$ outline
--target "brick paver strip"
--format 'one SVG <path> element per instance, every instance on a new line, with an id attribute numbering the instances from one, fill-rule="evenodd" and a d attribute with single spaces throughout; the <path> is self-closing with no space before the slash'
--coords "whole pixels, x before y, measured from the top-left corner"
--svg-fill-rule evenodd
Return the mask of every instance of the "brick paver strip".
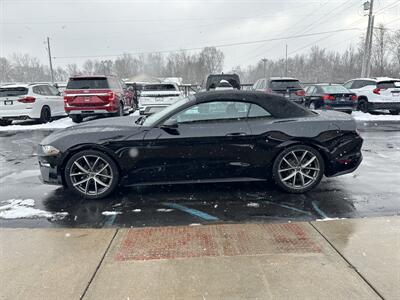
<path id="1" fill-rule="evenodd" d="M 116 251 L 115 260 L 119 261 L 134 260 L 172 259 L 179 258 L 227 256 L 245 256 L 282 253 L 320 253 L 321 249 L 316 242 L 308 234 L 304 229 L 302 225 L 296 224 L 242 224 L 240 225 L 228 224 L 226 225 L 215 225 L 199 226 L 143 228 L 144 229 L 131 229 L 127 231 Z"/>

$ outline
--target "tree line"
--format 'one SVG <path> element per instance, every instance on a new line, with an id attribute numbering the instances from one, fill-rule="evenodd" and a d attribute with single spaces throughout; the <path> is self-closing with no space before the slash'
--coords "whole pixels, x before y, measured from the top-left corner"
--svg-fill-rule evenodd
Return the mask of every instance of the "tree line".
<path id="1" fill-rule="evenodd" d="M 142 74 L 154 77 L 182 77 L 185 83 L 201 84 L 209 73 L 220 73 L 223 69 L 225 55 L 222 51 L 214 47 L 206 47 L 199 52 L 193 54 L 183 51 L 166 55 L 159 53 L 144 54 L 135 56 L 128 54 L 124 54 L 113 60 L 106 60 L 88 59 L 81 66 L 74 63 L 68 64 L 64 67 L 58 66 L 53 70 L 55 81 L 60 82 L 66 81 L 70 75 L 83 74 L 87 75 L 100 74 L 117 74 L 120 78 L 127 79 Z M 363 38 L 361 38 L 358 47 L 349 47 L 344 52 L 332 51 L 315 46 L 306 53 L 289 57 L 287 62 L 283 59 L 267 59 L 265 66 L 263 61 L 246 67 L 238 66 L 228 72 L 239 73 L 242 83 L 252 83 L 265 76 L 286 76 L 295 77 L 304 82 L 343 82 L 351 78 L 360 77 L 363 54 Z M 385 76 L 400 77 L 400 30 L 392 31 L 381 26 L 375 29 L 371 60 L 371 76 Z M 38 58 L 25 54 L 14 54 L 9 57 L 0 57 L 0 82 L 22 82 L 51 81 L 50 71 L 47 65 L 42 64 Z"/>

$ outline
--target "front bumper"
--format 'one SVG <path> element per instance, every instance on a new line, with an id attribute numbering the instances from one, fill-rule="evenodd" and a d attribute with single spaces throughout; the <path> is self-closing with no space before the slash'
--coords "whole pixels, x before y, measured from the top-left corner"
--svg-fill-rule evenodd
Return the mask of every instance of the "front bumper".
<path id="1" fill-rule="evenodd" d="M 40 172 L 41 173 L 40 177 L 39 177 L 42 182 L 46 184 L 58 185 L 62 185 L 63 184 L 61 175 L 55 162 L 57 159 L 56 157 L 38 156 Z"/>
<path id="2" fill-rule="evenodd" d="M 400 110 L 400 102 L 381 102 L 383 103 L 377 102 L 368 102 L 368 109 L 371 110 L 387 109 L 388 110 Z"/>

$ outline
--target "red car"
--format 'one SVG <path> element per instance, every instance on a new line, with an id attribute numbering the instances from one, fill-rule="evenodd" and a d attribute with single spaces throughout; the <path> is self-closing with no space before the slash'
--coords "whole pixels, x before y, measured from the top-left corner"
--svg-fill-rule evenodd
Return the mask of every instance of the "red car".
<path id="1" fill-rule="evenodd" d="M 65 111 L 74 122 L 78 123 L 82 121 L 84 117 L 96 115 L 105 116 L 121 116 L 128 114 L 134 110 L 133 92 L 124 85 L 117 77 L 108 75 L 102 75 L 98 76 L 75 76 L 70 78 L 65 91 L 64 92 L 64 105 Z"/>

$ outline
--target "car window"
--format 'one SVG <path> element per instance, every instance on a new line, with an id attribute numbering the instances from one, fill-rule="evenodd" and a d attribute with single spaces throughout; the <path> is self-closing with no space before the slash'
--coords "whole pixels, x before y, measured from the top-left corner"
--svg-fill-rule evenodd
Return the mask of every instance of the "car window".
<path id="1" fill-rule="evenodd" d="M 388 81 L 380 82 L 377 84 L 377 88 L 381 89 L 385 89 L 398 88 L 400 87 L 400 81 L 396 81 L 394 80 L 392 81 Z"/>
<path id="2" fill-rule="evenodd" d="M 315 89 L 315 86 L 310 86 L 309 88 L 308 86 L 307 93 L 307 94 L 312 95 L 315 91 L 316 87 Z"/>
<path id="3" fill-rule="evenodd" d="M 48 85 L 43 85 L 40 87 L 43 92 L 43 95 L 51 96 L 52 94 L 52 93 Z"/>
<path id="4" fill-rule="evenodd" d="M 19 96 L 28 94 L 28 89 L 24 87 L 2 87 L 4 88 L 0 88 L 0 97 L 15 96 Z"/>
<path id="5" fill-rule="evenodd" d="M 43 86 L 35 86 L 33 87 L 33 91 L 35 94 L 42 95 L 46 95 L 46 91 L 41 87 Z"/>
<path id="6" fill-rule="evenodd" d="M 109 85 L 106 77 L 96 77 L 86 78 L 82 77 L 84 78 L 70 78 L 70 79 L 67 85 L 66 89 L 109 89 Z"/>
<path id="7" fill-rule="evenodd" d="M 256 104 L 250 104 L 249 112 L 248 114 L 248 118 L 255 118 L 268 117 L 272 117 L 272 115 L 270 113 L 260 106 Z"/>
<path id="8" fill-rule="evenodd" d="M 145 85 L 143 88 L 144 91 L 176 91 L 178 90 L 176 86 L 173 84 L 147 84 L 149 85 Z"/>
<path id="9" fill-rule="evenodd" d="M 324 93 L 348 93 L 349 91 L 344 86 L 338 85 L 330 85 L 328 86 L 322 86 L 321 89 L 322 89 Z"/>
<path id="10" fill-rule="evenodd" d="M 363 80 L 361 83 L 361 87 L 370 86 L 375 86 L 376 84 L 376 82 L 367 80 Z"/>
<path id="11" fill-rule="evenodd" d="M 352 85 L 351 88 L 354 89 L 358 89 L 362 87 L 362 81 L 358 80 L 355 80 Z"/>
<path id="12" fill-rule="evenodd" d="M 217 121 L 233 119 L 237 119 L 246 118 L 249 112 L 250 103 L 231 101 L 214 101 L 205 103 L 197 104 L 183 111 L 182 111 L 170 118 L 175 120 L 179 123 L 184 123 L 204 121 Z"/>
<path id="13" fill-rule="evenodd" d="M 52 96 L 56 96 L 59 95 L 60 92 L 59 91 L 56 87 L 49 85 L 47 86 L 50 91 L 50 93 Z"/>
<path id="14" fill-rule="evenodd" d="M 347 89 L 351 89 L 353 82 L 354 81 L 350 81 L 346 82 L 343 86 L 347 88 Z"/>
<path id="15" fill-rule="evenodd" d="M 278 90 L 295 89 L 301 89 L 301 86 L 298 80 L 271 80 L 270 84 L 270 88 L 273 90 Z"/>

